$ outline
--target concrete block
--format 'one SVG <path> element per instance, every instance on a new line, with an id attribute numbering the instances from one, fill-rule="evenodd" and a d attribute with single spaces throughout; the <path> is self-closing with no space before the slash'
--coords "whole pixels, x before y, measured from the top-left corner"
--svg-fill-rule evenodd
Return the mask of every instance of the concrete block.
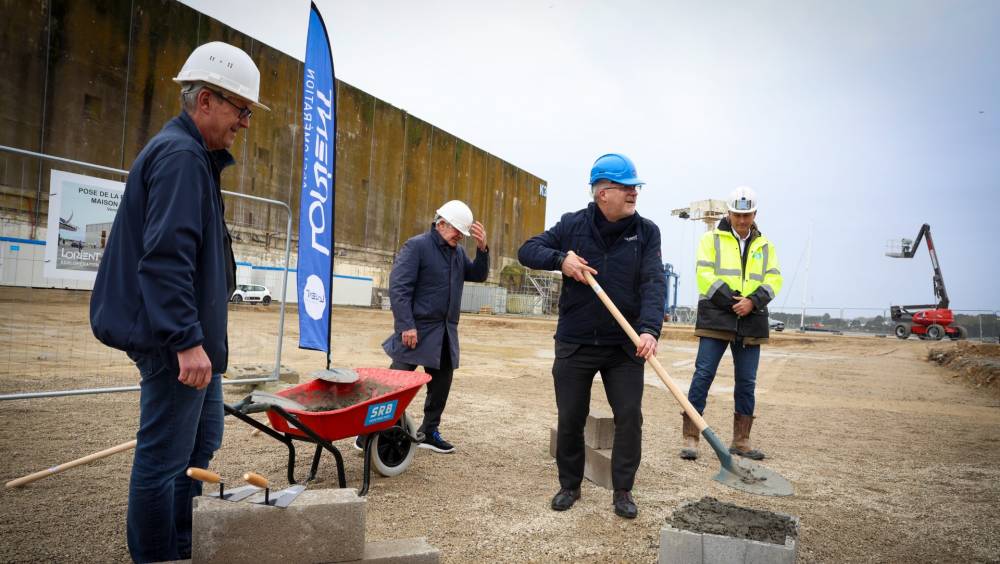
<path id="1" fill-rule="evenodd" d="M 365 549 L 365 499 L 357 496 L 354 489 L 318 489 L 304 491 L 287 508 L 278 508 L 243 502 L 235 503 L 202 496 L 194 499 L 192 557 L 193 561 L 218 563 L 245 562 L 286 564 L 290 562 L 340 562 L 362 559 Z"/>
<path id="2" fill-rule="evenodd" d="M 609 449 L 613 447 L 615 428 L 613 416 L 604 412 L 592 409 L 587 418 L 584 431 L 585 444 L 595 449 Z"/>
<path id="3" fill-rule="evenodd" d="M 657 562 L 663 564 L 795 564 L 797 556 L 797 540 L 788 536 L 784 545 L 780 545 L 752 540 L 677 529 L 667 525 L 661 529 L 660 545 Z M 798 518 L 792 517 L 795 521 L 798 527 Z"/>
<path id="4" fill-rule="evenodd" d="M 658 557 L 658 564 L 689 564 L 702 562 L 702 534 L 676 529 L 668 525 L 661 529 Z"/>
<path id="5" fill-rule="evenodd" d="M 554 426 L 550 428 L 550 436 L 549 451 L 550 457 L 555 458 L 557 449 L 557 427 Z"/>
<path id="6" fill-rule="evenodd" d="M 705 564 L 743 564 L 746 551 L 747 540 L 743 539 L 706 533 L 702 535 L 702 551 L 703 557 L 702 562 Z"/>
<path id="7" fill-rule="evenodd" d="M 612 478 L 611 449 L 595 449 L 588 445 L 585 445 L 585 460 L 584 477 L 597 485 L 607 489 L 613 489 Z"/>
<path id="8" fill-rule="evenodd" d="M 422 537 L 418 538 L 373 542 L 365 545 L 363 558 L 356 562 L 363 562 L 367 564 L 438 564 L 440 560 L 440 552 Z"/>

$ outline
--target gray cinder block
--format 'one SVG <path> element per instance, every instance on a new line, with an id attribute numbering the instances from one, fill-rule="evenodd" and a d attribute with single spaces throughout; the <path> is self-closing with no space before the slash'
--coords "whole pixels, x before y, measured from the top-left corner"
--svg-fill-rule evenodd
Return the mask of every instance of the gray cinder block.
<path id="1" fill-rule="evenodd" d="M 587 418 L 584 431 L 585 444 L 595 449 L 608 449 L 612 448 L 614 440 L 615 428 L 613 416 L 599 410 L 592 409 Z"/>
<path id="2" fill-rule="evenodd" d="M 595 449 L 588 445 L 585 445 L 585 460 L 584 477 L 597 485 L 607 489 L 613 489 L 611 459 L 612 449 Z"/>
<path id="3" fill-rule="evenodd" d="M 354 489 L 320 489 L 303 491 L 287 508 L 278 508 L 243 502 L 230 502 L 202 496 L 194 499 L 192 560 L 196 562 L 228 563 L 233 562 L 275 563 L 286 564 L 290 562 L 339 562 L 362 559 L 365 551 L 365 499 L 358 497 Z"/>
<path id="4" fill-rule="evenodd" d="M 418 538 L 373 542 L 367 544 L 364 549 L 364 557 L 359 561 L 368 564 L 438 564 L 440 560 L 440 555 L 438 550 L 422 538 Z"/>
<path id="5" fill-rule="evenodd" d="M 752 540 L 676 529 L 668 525 L 661 528 L 660 545 L 657 564 L 794 564 L 797 557 L 797 542 L 795 538 L 787 537 L 784 545 L 780 545 Z M 797 529 L 798 518 L 791 516 L 795 520 Z"/>

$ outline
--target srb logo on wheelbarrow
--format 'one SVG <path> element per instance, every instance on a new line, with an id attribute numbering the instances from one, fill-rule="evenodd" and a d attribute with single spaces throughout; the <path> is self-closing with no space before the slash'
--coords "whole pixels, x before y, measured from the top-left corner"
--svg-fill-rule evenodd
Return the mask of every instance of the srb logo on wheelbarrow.
<path id="1" fill-rule="evenodd" d="M 368 407 L 367 414 L 364 423 L 365 427 L 380 423 L 393 420 L 396 412 L 398 400 L 392 400 L 387 402 L 373 404 Z"/>

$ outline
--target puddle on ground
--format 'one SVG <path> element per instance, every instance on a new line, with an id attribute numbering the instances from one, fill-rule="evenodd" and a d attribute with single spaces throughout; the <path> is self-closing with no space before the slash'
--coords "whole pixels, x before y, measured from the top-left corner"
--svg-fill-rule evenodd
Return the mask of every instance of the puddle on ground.
<path id="1" fill-rule="evenodd" d="M 666 522 L 674 528 L 700 533 L 706 533 L 770 543 L 784 546 L 787 537 L 796 538 L 797 534 L 795 523 L 790 517 L 766 511 L 750 509 L 719 501 L 711 497 L 704 497 L 697 502 L 689 502 L 673 512 L 673 517 Z"/>

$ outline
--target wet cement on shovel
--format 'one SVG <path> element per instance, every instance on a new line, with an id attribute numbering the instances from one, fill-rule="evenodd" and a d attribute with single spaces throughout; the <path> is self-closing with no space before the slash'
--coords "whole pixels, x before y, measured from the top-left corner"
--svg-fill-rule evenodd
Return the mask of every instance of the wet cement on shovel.
<path id="1" fill-rule="evenodd" d="M 784 545 L 787 537 L 797 538 L 796 523 L 789 517 L 770 512 L 750 509 L 722 502 L 712 497 L 704 497 L 697 502 L 690 502 L 675 510 L 671 519 L 666 520 L 668 524 L 675 528 L 700 533 L 706 533 L 770 543 Z"/>
<path id="2" fill-rule="evenodd" d="M 393 386 L 376 382 L 362 380 L 353 384 L 345 385 L 334 385 L 324 390 L 313 390 L 297 394 L 290 394 L 290 398 L 306 406 L 307 410 L 311 412 L 332 411 L 341 409 L 362 403 L 372 398 L 391 393 L 397 389 Z"/>

